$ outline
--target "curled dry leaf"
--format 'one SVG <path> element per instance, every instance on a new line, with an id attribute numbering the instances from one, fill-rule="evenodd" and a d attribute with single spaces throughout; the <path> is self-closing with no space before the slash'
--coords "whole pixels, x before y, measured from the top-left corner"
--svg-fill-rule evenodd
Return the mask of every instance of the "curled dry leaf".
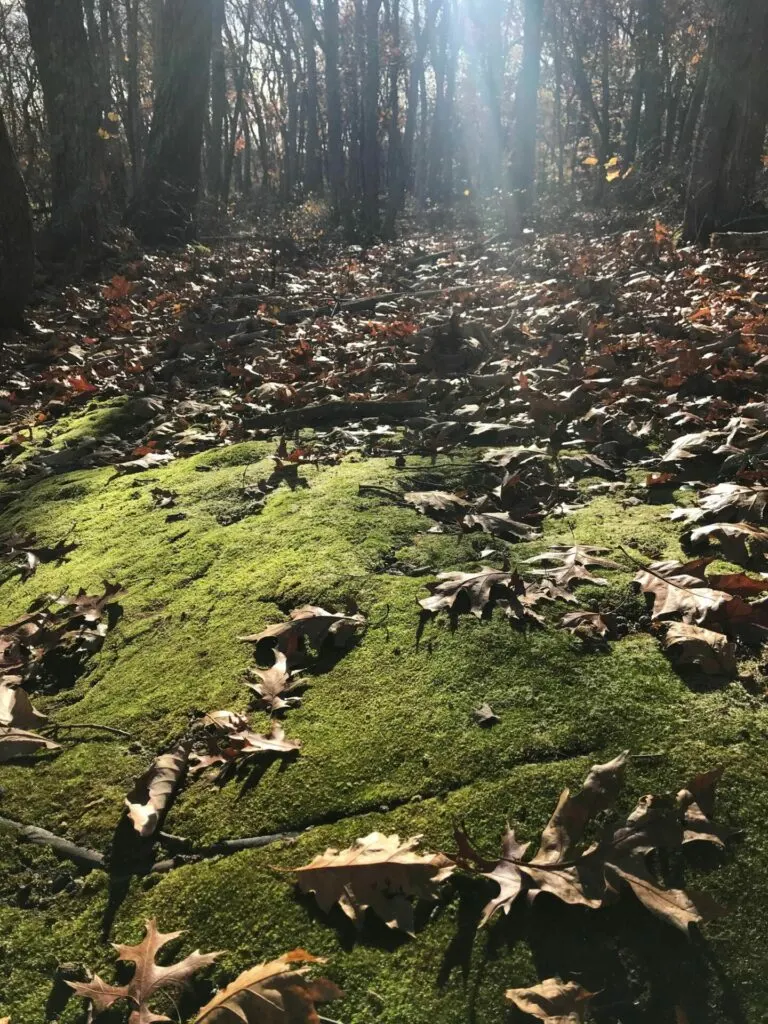
<path id="1" fill-rule="evenodd" d="M 559 979 L 551 978 L 529 988 L 518 988 L 508 989 L 505 994 L 507 1001 L 524 1013 L 543 1021 L 547 1024 L 577 1024 L 584 1021 L 587 1007 L 594 995 L 575 982 L 564 982 Z"/>
<path id="2" fill-rule="evenodd" d="M 153 1013 L 148 1005 L 150 999 L 160 990 L 182 988 L 197 971 L 213 963 L 221 952 L 202 954 L 197 950 L 178 963 L 167 966 L 158 966 L 155 961 L 158 951 L 169 942 L 180 936 L 183 932 L 160 933 L 157 929 L 155 920 L 147 920 L 146 925 L 146 936 L 137 946 L 114 944 L 119 960 L 135 963 L 134 975 L 126 986 L 110 986 L 95 974 L 92 981 L 86 983 L 66 981 L 68 985 L 82 998 L 90 1000 L 97 1014 L 109 1009 L 118 1000 L 126 999 L 133 1005 L 128 1024 L 150 1024 L 154 1021 L 165 1021 L 171 1018 Z"/>
<path id="3" fill-rule="evenodd" d="M 205 717 L 203 738 L 190 758 L 190 763 L 196 773 L 214 765 L 226 765 L 245 760 L 261 755 L 284 756 L 295 754 L 301 748 L 298 740 L 286 740 L 284 731 L 277 721 L 272 721 L 269 734 L 264 735 L 253 732 L 245 716 L 226 710 L 208 713 Z"/>
<path id="4" fill-rule="evenodd" d="M 648 909 L 682 930 L 722 912 L 708 897 L 662 887 L 649 873 L 644 860 L 653 850 L 678 850 L 695 829 L 698 839 L 722 846 L 721 834 L 697 802 L 699 798 L 710 808 L 713 798 L 711 793 L 719 775 L 700 776 L 700 798 L 692 791 L 682 791 L 674 805 L 670 800 L 651 796 L 643 797 L 622 825 L 582 851 L 585 828 L 599 813 L 613 807 L 621 784 L 627 754 L 623 754 L 606 764 L 594 766 L 580 791 L 573 796 L 565 789 L 541 837 L 539 848 L 532 860 L 524 860 L 529 844 L 520 844 L 510 828 L 503 837 L 501 858 L 495 863 L 476 851 L 463 830 L 456 831 L 458 865 L 483 873 L 498 885 L 500 893 L 485 906 L 479 926 L 483 927 L 500 908 L 507 914 L 522 892 L 532 900 L 544 891 L 566 903 L 596 909 L 617 898 L 623 888 L 629 888 Z"/>
<path id="5" fill-rule="evenodd" d="M 388 836 L 375 832 L 360 839 L 351 847 L 342 851 L 330 848 L 306 865 L 295 870 L 298 886 L 302 892 L 314 894 L 320 908 L 327 914 L 337 902 L 343 911 L 358 927 L 362 927 L 366 910 L 370 908 L 391 928 L 413 934 L 414 925 L 411 898 L 432 900 L 437 897 L 439 884 L 450 876 L 454 870 L 455 864 L 443 854 L 419 854 L 414 851 L 420 840 L 419 835 L 401 843 L 398 834 Z"/>
<path id="6" fill-rule="evenodd" d="M 18 685 L 14 685 L 8 682 L 7 680 L 0 679 L 0 726 L 10 726 L 22 729 L 31 729 L 41 726 L 48 720 L 46 716 L 34 708 L 25 690 Z"/>
<path id="7" fill-rule="evenodd" d="M 438 574 L 438 583 L 426 584 L 432 592 L 430 597 L 420 599 L 419 603 L 426 613 L 434 614 L 444 610 L 455 616 L 468 612 L 481 619 L 495 604 L 502 602 L 509 617 L 522 620 L 531 615 L 519 598 L 525 593 L 525 584 L 516 572 L 502 571 L 484 567 L 475 573 L 449 572 Z"/>
<path id="8" fill-rule="evenodd" d="M 716 523 L 698 527 L 683 534 L 683 539 L 695 547 L 713 542 L 721 547 L 724 555 L 728 560 L 743 565 L 748 564 L 751 559 L 764 556 L 768 551 L 768 529 L 745 522 L 736 523 Z"/>
<path id="9" fill-rule="evenodd" d="M 291 695 L 295 690 L 304 686 L 304 682 L 296 678 L 297 674 L 289 672 L 286 655 L 277 649 L 274 665 L 267 669 L 252 668 L 247 671 L 245 683 L 257 695 L 259 708 L 272 713 L 301 705 L 301 698 Z M 253 676 L 258 678 L 258 682 L 251 681 Z"/>
<path id="10" fill-rule="evenodd" d="M 189 743 L 182 743 L 172 752 L 158 756 L 146 773 L 136 780 L 132 789 L 125 798 L 127 813 L 136 832 L 145 839 L 153 835 L 160 825 L 167 812 L 186 771 L 190 748 Z"/>
<path id="11" fill-rule="evenodd" d="M 600 613 L 587 611 L 575 611 L 564 616 L 560 623 L 560 627 L 566 629 L 575 636 L 585 641 L 600 641 L 609 638 L 614 633 L 614 626 L 610 616 L 604 616 Z"/>
<path id="12" fill-rule="evenodd" d="M 0 556 L 12 562 L 17 563 L 17 568 L 23 580 L 29 579 L 36 571 L 40 564 L 54 561 L 59 563 L 78 546 L 75 542 L 69 543 L 61 541 L 51 546 L 43 545 L 35 535 L 27 536 L 14 534 L 0 541 Z"/>
<path id="13" fill-rule="evenodd" d="M 134 473 L 156 468 L 167 464 L 175 459 L 174 455 L 170 453 L 149 452 L 145 455 L 136 459 L 117 464 L 115 467 L 118 473 Z"/>
<path id="14" fill-rule="evenodd" d="M 598 547 L 577 545 L 554 545 L 546 552 L 525 560 L 527 564 L 548 566 L 547 568 L 531 570 L 536 574 L 548 577 L 557 587 L 566 587 L 582 582 L 607 586 L 609 581 L 592 575 L 588 569 L 596 566 L 618 570 L 626 568 L 618 563 L 603 556 L 607 549 Z"/>
<path id="15" fill-rule="evenodd" d="M 733 676 L 737 670 L 734 646 L 725 635 L 689 623 L 670 623 L 662 645 L 672 661 L 679 666 L 694 666 L 706 674 Z"/>
<path id="16" fill-rule="evenodd" d="M 60 745 L 36 733 L 17 728 L 4 727 L 0 729 L 0 762 L 6 762 L 18 757 L 25 757 L 40 750 L 60 750 Z"/>
<path id="17" fill-rule="evenodd" d="M 271 626 L 260 633 L 241 637 L 240 640 L 257 644 L 257 649 L 266 647 L 276 649 L 284 654 L 289 665 L 294 664 L 302 651 L 305 638 L 318 650 L 326 641 L 331 641 L 335 647 L 346 647 L 358 629 L 365 625 L 365 619 L 361 614 L 349 615 L 331 613 L 320 607 L 308 605 L 291 611 L 289 621 Z"/>
<path id="18" fill-rule="evenodd" d="M 325 963 L 324 959 L 313 956 L 302 949 L 296 949 L 273 961 L 257 965 L 242 973 L 199 1011 L 194 1024 L 317 1024 L 318 1019 L 315 1004 L 342 998 L 344 993 L 332 982 L 324 978 L 310 980 L 306 978 L 307 968 L 295 966 L 301 963 Z"/>
<path id="19" fill-rule="evenodd" d="M 541 536 L 534 528 L 526 524 L 517 522 L 511 519 L 509 513 L 503 512 L 487 512 L 466 515 L 462 521 L 464 526 L 469 530 L 477 528 L 490 535 L 513 542 L 530 541 L 537 539 Z"/>
<path id="20" fill-rule="evenodd" d="M 766 519 L 766 505 L 768 505 L 768 487 L 752 487 L 729 483 L 721 483 L 704 490 L 698 501 L 698 508 L 686 508 L 676 509 L 669 517 L 673 520 L 685 520 L 689 522 L 712 521 L 724 521 L 754 523 L 759 523 Z"/>
<path id="21" fill-rule="evenodd" d="M 460 519 L 470 506 L 469 502 L 459 495 L 454 493 L 436 490 L 437 491 L 420 491 L 408 492 L 403 495 L 403 500 L 408 504 L 412 505 L 421 513 L 437 519 L 453 521 Z"/>

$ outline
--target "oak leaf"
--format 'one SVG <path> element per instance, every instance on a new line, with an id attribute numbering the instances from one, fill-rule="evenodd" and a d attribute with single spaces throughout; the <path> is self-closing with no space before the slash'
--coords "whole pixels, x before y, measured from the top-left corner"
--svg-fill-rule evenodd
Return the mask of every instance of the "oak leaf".
<path id="1" fill-rule="evenodd" d="M 720 545 L 727 560 L 743 565 L 748 563 L 751 558 L 768 554 L 768 529 L 745 522 L 735 523 L 716 523 L 696 528 L 683 535 L 684 540 L 695 546 L 713 541 Z"/>
<path id="2" fill-rule="evenodd" d="M 132 789 L 126 796 L 124 801 L 128 815 L 136 832 L 144 838 L 152 836 L 161 824 L 187 769 L 190 745 L 186 742 L 179 745 L 174 751 L 158 756 L 145 774 L 137 779 Z"/>
<path id="3" fill-rule="evenodd" d="M 475 513 L 466 515 L 462 521 L 464 526 L 468 529 L 478 528 L 485 533 L 511 542 L 530 541 L 537 539 L 542 535 L 529 525 L 512 520 L 508 512 L 487 512 L 485 513 Z"/>
<path id="4" fill-rule="evenodd" d="M 584 1021 L 584 1015 L 589 1002 L 595 995 L 574 982 L 564 982 L 556 978 L 551 978 L 529 988 L 518 988 L 508 989 L 505 994 L 507 1001 L 523 1012 L 548 1024 L 577 1024 Z"/>
<path id="5" fill-rule="evenodd" d="M 252 668 L 247 671 L 245 683 L 258 697 L 258 707 L 272 713 L 301 705 L 301 698 L 290 695 L 296 690 L 305 686 L 304 681 L 297 678 L 297 673 L 293 673 L 288 669 L 286 656 L 280 651 L 276 650 L 274 664 L 268 669 Z M 251 681 L 253 676 L 258 678 L 258 682 Z"/>
<path id="6" fill-rule="evenodd" d="M 120 960 L 133 962 L 135 966 L 134 974 L 129 983 L 119 987 L 110 986 L 97 976 L 87 983 L 66 981 L 68 985 L 80 996 L 91 1001 L 97 1013 L 107 1010 L 118 1000 L 127 999 L 133 1007 L 127 1024 L 149 1024 L 153 1022 L 171 1020 L 167 1016 L 155 1014 L 149 1007 L 148 1002 L 158 991 L 166 989 L 178 989 L 184 986 L 197 971 L 213 963 L 221 952 L 202 954 L 197 950 L 179 962 L 168 966 L 160 966 L 155 962 L 158 951 L 169 942 L 180 936 L 183 932 L 159 933 L 154 919 L 146 921 L 146 933 L 142 942 L 135 946 L 113 944 Z"/>
<path id="7" fill-rule="evenodd" d="M 349 615 L 332 613 L 318 606 L 307 605 L 291 611 L 289 621 L 268 627 L 260 633 L 241 637 L 240 641 L 255 643 L 258 651 L 265 648 L 276 649 L 284 654 L 289 665 L 295 663 L 303 649 L 305 638 L 318 650 L 326 641 L 331 641 L 335 647 L 346 647 L 357 630 L 365 625 L 365 618 L 359 614 Z"/>
<path id="8" fill-rule="evenodd" d="M 0 727 L 0 762 L 5 762 L 17 757 L 25 757 L 42 749 L 49 750 L 60 750 L 60 745 L 47 738 L 30 731 L 8 727 Z"/>
<path id="9" fill-rule="evenodd" d="M 721 483 L 705 490 L 698 500 L 698 508 L 687 508 L 677 509 L 670 515 L 670 519 L 694 522 L 705 520 L 722 522 L 727 521 L 745 523 L 761 523 L 766 517 L 766 507 L 768 503 L 768 487 L 752 487 L 730 483 Z"/>
<path id="10" fill-rule="evenodd" d="M 475 573 L 447 572 L 438 574 L 438 582 L 427 584 L 432 596 L 418 600 L 423 610 L 431 616 L 445 610 L 453 617 L 469 612 L 480 619 L 498 603 L 502 605 L 507 616 L 522 621 L 535 618 L 520 600 L 525 591 L 525 584 L 517 573 L 483 567 Z"/>
<path id="11" fill-rule="evenodd" d="M 190 758 L 190 763 L 196 773 L 214 765 L 228 765 L 264 754 L 275 756 L 294 755 L 300 747 L 298 740 L 286 740 L 284 731 L 277 721 L 271 721 L 269 734 L 264 735 L 252 732 L 246 717 L 235 712 L 223 710 L 209 713 L 204 718 L 205 727 L 204 738 Z"/>
<path id="12" fill-rule="evenodd" d="M 257 965 L 245 971 L 226 987 L 217 993 L 198 1013 L 194 1024 L 318 1024 L 315 1003 L 343 998 L 343 992 L 332 982 L 324 978 L 309 980 L 305 977 L 307 968 L 294 966 L 300 963 L 325 963 L 324 959 L 313 956 L 302 949 L 296 949 L 273 961 Z"/>
<path id="13" fill-rule="evenodd" d="M 408 504 L 412 505 L 421 513 L 437 519 L 448 520 L 456 520 L 462 517 L 470 506 L 468 501 L 459 495 L 450 492 L 435 490 L 437 491 L 420 491 L 408 492 L 403 495 L 403 500 Z"/>
<path id="14" fill-rule="evenodd" d="M 358 927 L 362 927 L 366 910 L 370 908 L 390 928 L 413 934 L 414 926 L 412 898 L 433 900 L 437 897 L 439 884 L 453 873 L 455 864 L 443 854 L 419 854 L 414 851 L 421 837 L 416 836 L 401 843 L 399 836 L 375 832 L 356 841 L 352 847 L 344 850 L 329 848 L 306 865 L 295 870 L 298 886 L 302 892 L 314 894 L 320 908 L 327 914 L 337 902 L 343 911 Z"/>
<path id="15" fill-rule="evenodd" d="M 547 566 L 547 568 L 530 570 L 536 574 L 547 577 L 558 587 L 567 587 L 582 581 L 593 584 L 607 586 L 607 580 L 592 575 L 588 570 L 593 567 L 601 567 L 613 569 L 621 569 L 626 568 L 615 561 L 604 557 L 605 548 L 591 546 L 555 544 L 548 551 L 524 560 L 526 564 Z"/>
<path id="16" fill-rule="evenodd" d="M 681 666 L 693 665 L 706 674 L 733 676 L 737 670 L 734 645 L 721 633 L 683 622 L 670 624 L 663 642 L 663 647 L 675 664 Z"/>
<path id="17" fill-rule="evenodd" d="M 25 690 L 19 686 L 10 684 L 6 680 L 0 679 L 0 726 L 9 726 L 24 729 L 33 729 L 47 722 L 47 716 L 36 710 L 33 706 Z"/>

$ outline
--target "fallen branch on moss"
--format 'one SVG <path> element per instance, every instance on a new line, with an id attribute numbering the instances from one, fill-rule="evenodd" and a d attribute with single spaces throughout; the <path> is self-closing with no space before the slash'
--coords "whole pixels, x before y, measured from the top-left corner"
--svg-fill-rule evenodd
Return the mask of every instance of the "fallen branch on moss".
<path id="1" fill-rule="evenodd" d="M 42 828 L 28 825 L 0 816 L 0 829 L 9 829 L 15 831 L 20 837 L 24 841 L 39 845 L 48 846 L 61 856 L 70 860 L 79 867 L 88 870 L 98 869 L 106 870 L 105 857 L 97 851 L 79 846 Z"/>

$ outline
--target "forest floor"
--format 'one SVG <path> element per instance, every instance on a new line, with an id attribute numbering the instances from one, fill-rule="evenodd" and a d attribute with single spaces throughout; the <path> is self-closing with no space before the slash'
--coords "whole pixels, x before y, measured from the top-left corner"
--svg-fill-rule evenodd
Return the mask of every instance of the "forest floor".
<path id="1" fill-rule="evenodd" d="M 238 972 L 298 947 L 327 959 L 321 971 L 345 992 L 319 1012 L 344 1024 L 490 1024 L 511 1019 L 504 991 L 561 976 L 595 993 L 589 1012 L 596 1022 L 696 1024 L 766 1020 L 768 989 L 762 949 L 768 921 L 768 713 L 765 653 L 767 568 L 768 266 L 756 257 L 678 247 L 659 224 L 610 236 L 580 232 L 472 247 L 469 240 L 427 238 L 370 249 L 305 250 L 283 258 L 249 240 L 118 259 L 103 279 L 51 290 L 32 313 L 31 336 L 6 336 L 2 350 L 0 461 L 0 787 L 0 1011 L 15 1024 L 85 1021 L 85 1005 L 62 980 L 125 982 L 109 942 L 139 942 L 148 917 L 164 932 L 184 931 L 171 955 L 227 950 L 182 996 L 153 995 L 152 1010 L 183 1022 Z M 666 825 L 632 850 L 634 883 L 611 869 L 596 901 L 579 875 L 566 896 L 539 871 L 521 875 L 530 892 L 477 928 L 497 883 L 477 876 L 467 852 L 432 901 L 417 901 L 412 937 L 358 908 L 359 928 L 336 906 L 326 914 L 288 871 L 375 832 L 422 837 L 418 851 L 457 856 L 459 824 L 493 869 L 507 822 L 535 848 L 564 787 L 576 791 L 591 768 L 627 752 L 624 785 L 579 824 L 554 820 L 562 878 L 609 822 L 621 824 L 643 794 L 671 794 L 640 813 Z M 176 749 L 190 771 L 163 776 L 175 799 L 166 807 L 146 776 L 131 797 L 153 816 L 140 839 L 123 801 L 160 754 Z M 104 858 L 90 871 L 47 846 L 22 842 L 17 823 L 44 829 Z M 248 642 L 307 604 L 345 617 L 329 621 L 317 612 L 259 643 Z M 262 848 L 214 854 L 221 839 L 282 835 Z M 257 658 L 280 696 L 260 698 Z M 715 768 L 723 771 L 712 810 L 712 779 L 690 780 Z M 97 1019 L 123 1021 L 126 1003 Z"/>

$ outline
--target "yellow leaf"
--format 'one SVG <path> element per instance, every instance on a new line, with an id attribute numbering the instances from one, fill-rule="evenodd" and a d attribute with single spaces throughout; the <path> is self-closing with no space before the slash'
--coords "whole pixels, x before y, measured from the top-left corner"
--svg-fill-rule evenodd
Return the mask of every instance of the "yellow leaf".
<path id="1" fill-rule="evenodd" d="M 596 156 L 588 156 L 581 162 L 585 166 L 596 166 L 600 163 Z"/>
<path id="2" fill-rule="evenodd" d="M 621 177 L 623 173 L 618 169 L 610 171 L 606 174 L 606 181 L 611 182 Z"/>
<path id="3" fill-rule="evenodd" d="M 99 127 L 98 132 L 98 136 L 103 139 L 107 140 L 111 138 L 110 133 L 105 129 L 103 127 Z"/>
<path id="4" fill-rule="evenodd" d="M 464 193 L 464 196 L 468 197 L 472 194 L 471 193 L 469 189 L 465 189 L 463 195 Z"/>
<path id="5" fill-rule="evenodd" d="M 110 122 L 117 123 L 120 121 L 120 115 L 115 112 L 108 112 L 107 117 Z"/>
<path id="6" fill-rule="evenodd" d="M 619 156 L 614 155 L 604 165 L 606 169 L 615 167 L 619 162 Z"/>

